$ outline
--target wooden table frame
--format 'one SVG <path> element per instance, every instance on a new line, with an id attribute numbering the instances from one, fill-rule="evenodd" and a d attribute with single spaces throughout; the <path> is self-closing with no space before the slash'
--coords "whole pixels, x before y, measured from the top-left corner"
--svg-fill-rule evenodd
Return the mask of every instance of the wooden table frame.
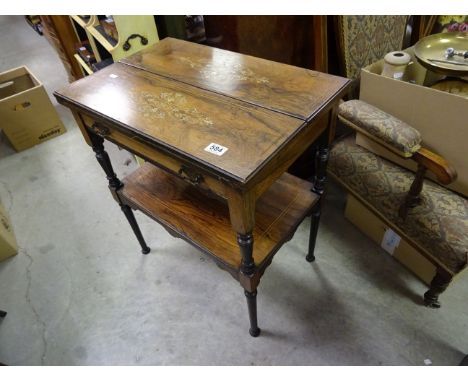
<path id="1" fill-rule="evenodd" d="M 296 121 L 297 127 L 259 166 L 255 166 L 248 177 L 238 178 L 220 168 L 211 166 L 195 157 L 183 153 L 116 118 L 112 118 L 81 100 L 73 91 L 55 92 L 58 101 L 71 109 L 85 139 L 92 148 L 108 180 L 111 193 L 120 206 L 141 246 L 142 253 L 147 254 L 150 250 L 143 237 L 132 210 L 139 210 L 160 223 L 174 236 L 182 238 L 214 258 L 218 266 L 228 271 L 244 288 L 250 320 L 250 334 L 255 337 L 260 334 L 257 319 L 257 287 L 265 270 L 283 244 L 292 238 L 296 229 L 306 216 L 311 216 L 309 246 L 306 259 L 313 262 L 315 244 L 321 212 L 321 201 L 326 180 L 326 166 L 328 158 L 328 145 L 335 129 L 337 106 L 340 98 L 346 91 L 350 81 L 335 80 L 336 84 L 327 100 L 320 102 L 309 117 L 287 117 L 287 113 L 268 110 L 264 112 L 262 107 L 241 104 L 239 107 L 249 107 L 252 113 L 268 113 L 279 120 Z M 148 163 L 121 181 L 114 172 L 110 159 L 104 148 L 104 140 L 108 140 L 145 159 Z M 295 160 L 315 142 L 317 146 L 315 178 L 311 184 L 285 173 Z M 104 69 L 122 76 L 136 72 L 130 65 L 114 64 L 114 68 Z M 177 79 L 168 85 L 183 89 L 192 87 Z M 194 219 L 192 226 L 188 225 L 185 212 Z M 213 96 L 226 102 L 226 98 L 217 93 Z M 237 257 L 232 251 L 236 239 Z M 172 208 L 176 209 L 175 215 L 167 215 Z M 219 212 L 227 205 L 226 213 Z M 170 208 L 164 208 L 164 203 L 169 203 Z M 139 71 L 138 75 L 151 76 Z M 211 214 L 215 220 L 210 224 Z M 255 60 L 254 65 L 263 65 Z M 156 81 L 167 81 L 158 77 Z"/>
<path id="2" fill-rule="evenodd" d="M 281 166 L 272 174 L 266 177 L 261 184 L 248 190 L 234 190 L 227 195 L 227 202 L 229 207 L 230 219 L 233 229 L 237 234 L 237 240 L 242 260 L 238 279 L 243 288 L 247 301 L 250 323 L 249 333 L 255 337 L 261 333 L 257 321 L 257 306 L 256 302 L 257 288 L 261 276 L 269 263 L 261 268 L 257 267 L 253 260 L 253 245 L 254 237 L 252 232 L 255 224 L 255 203 L 258 198 L 289 166 L 302 152 L 296 151 L 292 159 Z M 331 110 L 328 125 L 316 139 L 317 149 L 315 175 L 310 191 L 318 195 L 317 201 L 306 215 L 311 217 L 310 231 L 308 252 L 306 256 L 307 261 L 311 262 L 315 260 L 314 251 L 321 212 L 321 202 L 326 181 L 326 169 L 329 153 L 329 138 L 334 129 L 336 118 L 336 107 Z M 141 232 L 132 210 L 138 208 L 122 198 L 118 193 L 125 185 L 114 172 L 110 158 L 104 148 L 104 141 L 105 133 L 96 134 L 96 128 L 82 125 L 85 129 L 96 157 L 106 175 L 111 193 L 119 204 L 133 231 L 140 245 L 142 254 L 148 254 L 150 250 Z M 139 152 L 127 148 L 135 154 L 139 155 L 156 166 L 161 164 Z M 75 114 L 80 125 L 82 118 Z"/>

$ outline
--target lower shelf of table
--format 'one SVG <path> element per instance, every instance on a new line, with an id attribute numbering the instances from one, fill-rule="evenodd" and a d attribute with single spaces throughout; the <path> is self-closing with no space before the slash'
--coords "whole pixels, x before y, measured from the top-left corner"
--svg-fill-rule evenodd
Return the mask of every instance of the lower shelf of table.
<path id="1" fill-rule="evenodd" d="M 146 163 L 123 180 L 124 186 L 117 192 L 124 202 L 148 215 L 177 235 L 185 239 L 226 266 L 236 271 L 240 266 L 241 258 L 236 235 L 231 226 L 228 207 L 226 202 L 203 192 L 174 175 L 168 173 L 148 163 Z M 255 263 L 259 267 L 287 241 L 291 238 L 297 227 L 308 214 L 318 199 L 317 195 L 310 191 L 312 184 L 285 172 L 257 201 L 256 210 L 256 225 L 253 233 L 254 239 L 253 255 Z"/>

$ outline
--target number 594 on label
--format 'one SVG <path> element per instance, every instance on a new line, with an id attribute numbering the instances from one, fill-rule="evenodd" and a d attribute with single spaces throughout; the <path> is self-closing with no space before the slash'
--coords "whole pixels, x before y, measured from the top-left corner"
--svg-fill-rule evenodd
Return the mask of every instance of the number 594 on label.
<path id="1" fill-rule="evenodd" d="M 215 143 L 210 143 L 204 150 L 213 154 L 220 156 L 224 154 L 228 149 L 228 148 Z"/>

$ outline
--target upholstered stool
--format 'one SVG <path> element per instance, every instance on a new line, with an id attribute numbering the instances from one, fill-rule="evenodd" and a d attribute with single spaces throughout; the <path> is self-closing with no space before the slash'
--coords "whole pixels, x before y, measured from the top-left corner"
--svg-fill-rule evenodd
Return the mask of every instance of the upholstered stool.
<path id="1" fill-rule="evenodd" d="M 328 173 L 359 200 L 370 207 L 392 225 L 406 234 L 404 238 L 408 240 L 438 269 L 429 290 L 424 296 L 426 305 L 433 307 L 439 307 L 438 297 L 449 284 L 453 276 L 461 272 L 468 264 L 468 200 L 436 183 L 424 178 L 425 169 L 433 170 L 439 182 L 448 183 L 457 177 L 454 172 L 442 158 L 421 148 L 421 136 L 416 130 L 390 115 L 362 101 L 354 100 L 340 104 L 339 118 L 346 124 L 403 157 L 414 159 L 418 164 L 418 170 L 416 174 L 374 154 L 355 143 L 355 136 L 350 136 L 334 143 L 329 158 Z"/>

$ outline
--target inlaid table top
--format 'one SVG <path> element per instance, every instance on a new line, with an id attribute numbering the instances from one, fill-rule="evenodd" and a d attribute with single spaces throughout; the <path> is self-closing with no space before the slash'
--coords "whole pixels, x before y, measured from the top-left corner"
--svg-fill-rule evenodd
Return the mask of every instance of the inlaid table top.
<path id="1" fill-rule="evenodd" d="M 327 101 L 333 98 L 340 89 L 348 82 L 346 79 L 310 70 L 224 50 L 209 47 L 171 38 L 167 38 L 153 46 L 122 60 L 123 63 L 203 89 L 215 92 L 303 120 L 311 119 Z"/>
<path id="2" fill-rule="evenodd" d="M 87 112 L 93 117 L 101 117 L 145 140 L 186 160 L 200 164 L 215 174 L 245 184 L 298 134 L 333 100 L 343 93 L 348 83 L 347 79 L 227 51 L 191 43 L 167 37 L 158 43 L 89 76 L 75 82 L 55 94 L 62 104 Z"/>

